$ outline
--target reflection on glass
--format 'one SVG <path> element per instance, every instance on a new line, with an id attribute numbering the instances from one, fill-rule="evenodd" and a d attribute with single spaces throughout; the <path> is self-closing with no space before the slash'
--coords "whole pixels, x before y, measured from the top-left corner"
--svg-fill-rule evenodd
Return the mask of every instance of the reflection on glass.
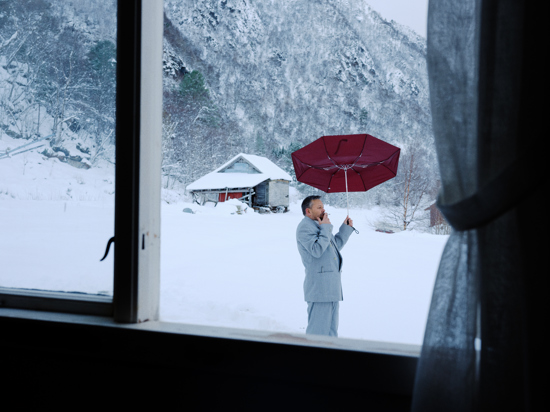
<path id="1" fill-rule="evenodd" d="M 100 263 L 107 241 L 114 232 L 114 173 L 116 53 L 116 0 L 95 2 L 51 0 L 0 1 L 0 254 L 1 258 L 0 287 L 69 291 L 112 295 L 113 273 L 112 255 Z"/>

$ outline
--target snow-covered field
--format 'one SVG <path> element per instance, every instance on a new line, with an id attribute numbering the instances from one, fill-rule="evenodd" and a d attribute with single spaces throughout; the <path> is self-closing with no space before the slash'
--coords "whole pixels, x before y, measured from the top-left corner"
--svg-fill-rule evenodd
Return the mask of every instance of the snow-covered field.
<path id="1" fill-rule="evenodd" d="M 296 246 L 295 233 L 296 226 L 303 217 L 298 203 L 291 204 L 289 213 L 264 215 L 250 212 L 236 214 L 236 206 L 227 203 L 214 207 L 201 207 L 189 204 L 163 205 L 162 218 L 161 318 L 168 321 L 303 333 L 307 323 L 306 309 L 302 286 L 304 271 Z M 356 210 L 349 211 L 360 234 L 353 234 L 344 249 L 343 283 L 344 299 L 340 306 L 339 336 L 352 338 L 417 344 L 421 344 L 432 290 L 439 261 L 447 236 L 438 236 L 411 231 L 391 234 L 377 232 L 371 225 L 378 217 L 380 210 Z M 326 207 L 336 231 L 346 215 L 346 210 Z M 196 214 L 182 213 L 184 207 L 192 208 Z"/>
<path id="2" fill-rule="evenodd" d="M 55 159 L 49 159 L 38 153 L 41 148 L 8 157 L 0 158 L 0 269 L 0 286 L 95 293 L 112 294 L 113 286 L 113 264 L 112 255 L 100 263 L 107 241 L 114 233 L 114 166 L 106 162 L 95 168 L 79 169 Z M 13 139 L 5 135 L 0 135 L 0 155 L 8 149 L 12 150 L 28 142 L 22 139 Z"/>
<path id="3" fill-rule="evenodd" d="M 179 201 L 162 204 L 161 259 L 161 319 L 167 321 L 299 333 L 303 333 L 307 322 L 302 286 L 304 271 L 296 246 L 295 229 L 302 216 L 298 203 L 292 203 L 288 213 L 260 215 L 249 210 L 239 215 L 233 200 L 224 204 L 200 206 Z M 44 160 L 38 153 L 30 152 L 24 159 L 22 155 L 0 161 L 0 286 L 112 294 L 112 254 L 100 263 L 107 240 L 113 235 L 112 167 L 79 170 L 55 160 Z M 350 214 L 360 234 L 353 234 L 343 251 L 344 260 L 343 275 L 344 300 L 340 305 L 340 337 L 421 344 L 429 303 L 439 259 L 448 236 L 439 236 L 412 231 L 390 234 L 376 232 L 373 225 L 379 218 L 381 209 L 351 209 Z M 326 207 L 336 232 L 346 213 L 345 209 Z M 183 213 L 184 208 L 191 208 L 196 213 Z"/>

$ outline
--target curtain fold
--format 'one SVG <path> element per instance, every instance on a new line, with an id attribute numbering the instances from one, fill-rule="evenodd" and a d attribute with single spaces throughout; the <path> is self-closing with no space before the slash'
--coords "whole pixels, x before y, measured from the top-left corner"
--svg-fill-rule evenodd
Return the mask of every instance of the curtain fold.
<path id="1" fill-rule="evenodd" d="M 478 14 L 475 0 L 458 1 L 430 1 L 428 16 L 428 68 L 433 126 L 441 178 L 441 189 L 438 202 L 444 204 L 454 204 L 474 194 L 477 189 L 477 140 L 478 36 L 477 26 Z M 473 411 L 477 374 L 477 360 L 479 353 L 476 349 L 478 285 L 477 278 L 476 230 L 461 232 L 453 231 L 444 250 L 435 283 L 421 355 L 417 370 L 413 403 L 413 411 Z"/>
<path id="2" fill-rule="evenodd" d="M 542 73 L 530 67 L 537 59 L 527 46 L 541 42 L 532 26 L 542 22 L 532 1 L 494 0 L 430 0 L 428 16 L 428 69 L 433 125 L 442 183 L 438 203 L 451 224 L 456 223 L 443 253 L 434 288 L 421 355 L 417 369 L 412 411 L 518 411 L 533 408 L 535 364 L 541 361 L 536 341 L 539 335 L 543 294 L 542 283 L 532 272 L 535 260 L 542 262 L 543 240 L 535 240 L 524 215 L 530 202 L 541 198 L 542 186 L 549 186 L 542 175 L 540 162 L 530 167 L 526 155 L 540 139 L 536 129 L 542 125 L 541 108 L 531 100 L 533 95 L 541 95 L 529 74 Z M 527 167 L 532 172 L 522 172 L 520 179 L 514 171 Z M 507 204 L 494 199 L 497 192 Z"/>

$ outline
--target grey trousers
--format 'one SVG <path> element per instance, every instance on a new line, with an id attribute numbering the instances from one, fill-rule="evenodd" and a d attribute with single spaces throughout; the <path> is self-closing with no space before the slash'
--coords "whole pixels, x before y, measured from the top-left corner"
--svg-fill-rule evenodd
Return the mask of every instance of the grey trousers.
<path id="1" fill-rule="evenodd" d="M 339 317 L 339 301 L 334 302 L 308 302 L 307 312 L 308 316 L 308 325 L 306 329 L 306 334 L 312 334 L 332 336 L 338 336 L 337 332 Z"/>

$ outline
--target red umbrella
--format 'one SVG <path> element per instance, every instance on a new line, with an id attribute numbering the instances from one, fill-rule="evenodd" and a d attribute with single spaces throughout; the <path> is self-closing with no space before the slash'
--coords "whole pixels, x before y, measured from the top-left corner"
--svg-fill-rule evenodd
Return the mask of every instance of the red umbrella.
<path id="1" fill-rule="evenodd" d="M 292 158 L 297 180 L 329 193 L 338 192 L 353 192 L 366 191 L 396 176 L 400 151 L 398 147 L 394 146 L 368 134 L 324 136 L 292 153 Z M 348 216 L 349 214 L 349 200 L 348 202 Z"/>

